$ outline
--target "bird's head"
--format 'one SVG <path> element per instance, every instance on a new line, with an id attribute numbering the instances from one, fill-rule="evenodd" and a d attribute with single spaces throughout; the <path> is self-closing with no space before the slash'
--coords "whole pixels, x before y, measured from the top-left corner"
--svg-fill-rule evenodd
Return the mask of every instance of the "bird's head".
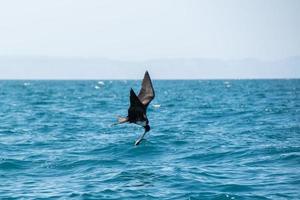
<path id="1" fill-rule="evenodd" d="M 145 132 L 149 132 L 150 130 L 150 126 L 147 124 L 148 125 L 144 126 Z"/>

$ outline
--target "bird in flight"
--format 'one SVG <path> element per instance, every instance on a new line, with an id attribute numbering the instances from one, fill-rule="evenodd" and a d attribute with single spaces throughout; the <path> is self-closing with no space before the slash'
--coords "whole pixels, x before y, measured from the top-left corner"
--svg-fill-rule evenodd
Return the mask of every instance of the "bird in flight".
<path id="1" fill-rule="evenodd" d="M 134 123 L 138 125 L 143 126 L 145 131 L 144 132 L 138 139 L 135 143 L 135 145 L 141 144 L 140 143 L 147 132 L 150 131 L 149 121 L 146 114 L 148 105 L 149 105 L 152 100 L 154 99 L 155 95 L 154 89 L 149 75 L 148 71 L 146 71 L 142 82 L 142 87 L 138 95 L 137 96 L 132 88 L 131 87 L 130 94 L 130 105 L 128 111 L 128 116 L 126 117 L 118 117 L 118 122 L 113 125 L 125 123 Z"/>

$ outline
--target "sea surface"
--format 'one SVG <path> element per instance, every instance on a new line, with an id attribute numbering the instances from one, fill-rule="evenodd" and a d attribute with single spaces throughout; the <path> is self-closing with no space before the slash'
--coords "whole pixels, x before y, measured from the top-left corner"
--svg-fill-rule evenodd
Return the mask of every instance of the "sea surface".
<path id="1" fill-rule="evenodd" d="M 216 199 L 220 200 L 257 199 L 300 199 L 300 80 L 231 80 L 153 81 L 156 93 L 156 97 L 147 110 L 151 128 L 144 141 L 138 146 L 134 146 L 134 142 L 143 132 L 143 128 L 130 123 L 112 127 L 117 115 L 126 116 L 129 103 L 129 91 L 132 86 L 137 93 L 142 82 L 138 81 L 95 80 L 84 81 L 0 81 L 0 199 L 178 199 L 195 200 Z"/>

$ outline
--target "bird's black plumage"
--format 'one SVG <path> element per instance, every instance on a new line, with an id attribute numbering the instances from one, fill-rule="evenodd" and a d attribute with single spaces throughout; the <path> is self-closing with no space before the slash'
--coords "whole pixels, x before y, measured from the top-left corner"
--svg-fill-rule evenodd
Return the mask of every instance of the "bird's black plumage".
<path id="1" fill-rule="evenodd" d="M 119 122 L 117 124 L 129 122 L 130 123 L 134 123 L 143 126 L 145 130 L 144 134 L 137 140 L 135 144 L 138 145 L 144 137 L 145 133 L 149 131 L 150 130 L 149 121 L 147 117 L 147 108 L 151 101 L 154 99 L 155 95 L 154 89 L 148 71 L 146 71 L 142 82 L 142 86 L 140 91 L 138 95 L 134 92 L 132 88 L 131 87 L 130 94 L 130 105 L 128 111 L 128 116 L 125 118 L 121 117 L 119 118 Z"/>
<path id="2" fill-rule="evenodd" d="M 148 121 L 146 113 L 147 112 L 147 108 L 150 103 L 154 98 L 155 97 L 155 93 L 153 87 L 148 71 L 146 71 L 142 84 L 142 87 L 140 91 L 138 97 L 135 93 L 131 87 L 130 94 L 130 106 L 128 110 L 128 119 L 130 123 L 138 123 L 145 122 L 147 126 L 148 125 Z"/>
<path id="3" fill-rule="evenodd" d="M 143 103 L 139 100 L 138 95 L 137 97 L 135 93 L 132 88 L 130 91 L 130 106 L 128 110 L 128 119 L 130 123 L 133 123 L 146 121 L 146 106 L 142 104 Z"/>
<path id="4" fill-rule="evenodd" d="M 148 71 L 146 71 L 144 77 L 142 84 L 142 87 L 138 95 L 139 100 L 141 101 L 143 105 L 147 107 L 154 98 L 155 97 L 155 93 L 153 87 L 152 82 L 149 75 Z"/>

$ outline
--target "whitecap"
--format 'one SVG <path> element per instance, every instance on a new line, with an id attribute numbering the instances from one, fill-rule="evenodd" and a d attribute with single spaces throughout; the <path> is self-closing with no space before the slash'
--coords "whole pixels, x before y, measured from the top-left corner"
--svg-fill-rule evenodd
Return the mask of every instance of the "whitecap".
<path id="1" fill-rule="evenodd" d="M 106 84 L 102 81 L 98 81 L 98 84 L 100 85 L 104 85 Z"/>
<path id="2" fill-rule="evenodd" d="M 160 108 L 161 105 L 159 104 L 154 104 L 153 107 L 156 108 Z"/>
<path id="3" fill-rule="evenodd" d="M 27 86 L 31 85 L 30 84 L 29 82 L 26 82 L 22 85 Z"/>
<path id="4" fill-rule="evenodd" d="M 100 87 L 96 85 L 96 86 L 93 87 L 96 89 L 100 89 Z"/>
<path id="5" fill-rule="evenodd" d="M 227 88 L 230 88 L 231 86 L 230 82 L 226 81 L 223 82 Z"/>

